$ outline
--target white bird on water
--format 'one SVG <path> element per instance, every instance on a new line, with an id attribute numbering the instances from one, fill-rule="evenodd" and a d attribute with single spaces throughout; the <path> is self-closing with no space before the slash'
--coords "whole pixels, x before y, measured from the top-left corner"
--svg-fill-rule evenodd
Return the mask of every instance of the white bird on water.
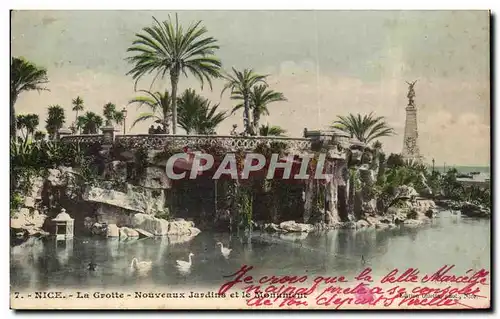
<path id="1" fill-rule="evenodd" d="M 220 245 L 221 249 L 221 252 L 223 256 L 227 259 L 228 258 L 230 253 L 231 253 L 232 249 L 231 249 L 224 247 L 222 243 L 221 242 L 217 242 L 216 245 Z"/>
<path id="2" fill-rule="evenodd" d="M 130 269 L 131 271 L 136 273 L 139 275 L 146 275 L 152 268 L 152 261 L 143 261 L 139 262 L 137 258 L 133 258 L 131 263 L 130 265 Z"/>
<path id="3" fill-rule="evenodd" d="M 189 258 L 188 261 L 176 260 L 177 265 L 176 266 L 179 271 L 183 273 L 189 272 L 192 265 L 192 256 L 194 256 L 193 252 L 192 254 L 191 252 L 188 257 Z"/>

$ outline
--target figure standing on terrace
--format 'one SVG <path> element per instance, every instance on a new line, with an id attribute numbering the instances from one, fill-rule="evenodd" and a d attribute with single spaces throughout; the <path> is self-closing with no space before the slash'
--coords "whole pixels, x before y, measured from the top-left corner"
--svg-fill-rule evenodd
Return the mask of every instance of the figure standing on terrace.
<path id="1" fill-rule="evenodd" d="M 151 125 L 148 131 L 148 134 L 155 134 L 155 129 L 154 125 Z"/>

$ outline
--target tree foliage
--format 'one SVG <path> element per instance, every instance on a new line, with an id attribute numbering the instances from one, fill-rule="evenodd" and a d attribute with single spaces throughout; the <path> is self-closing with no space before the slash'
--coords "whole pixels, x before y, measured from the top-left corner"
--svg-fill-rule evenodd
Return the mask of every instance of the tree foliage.
<path id="1" fill-rule="evenodd" d="M 11 59 L 10 78 L 10 113 L 11 135 L 15 137 L 16 129 L 15 103 L 22 92 L 35 91 L 41 91 L 48 90 L 45 86 L 49 81 L 47 75 L 47 69 L 38 66 L 22 57 L 14 57 Z"/>
<path id="2" fill-rule="evenodd" d="M 268 124 L 264 125 L 261 125 L 259 129 L 259 135 L 262 136 L 285 136 L 286 132 L 286 130 L 279 126 L 272 126 Z"/>
<path id="3" fill-rule="evenodd" d="M 149 107 L 151 111 L 147 112 L 140 113 L 139 115 L 133 123 L 132 126 L 133 127 L 138 123 L 152 119 L 156 123 L 162 125 L 165 133 L 169 135 L 169 122 L 171 118 L 172 114 L 171 109 L 171 96 L 166 89 L 164 93 L 158 92 L 153 92 L 145 90 L 140 90 L 144 95 L 135 97 L 129 101 L 129 104 L 137 104 L 139 108 L 145 105 Z"/>
<path id="4" fill-rule="evenodd" d="M 253 129 L 255 133 L 259 133 L 259 126 L 261 117 L 269 114 L 268 106 L 272 103 L 282 101 L 287 101 L 283 93 L 274 91 L 270 89 L 267 84 L 261 84 L 253 86 L 253 87 L 250 93 L 250 99 L 249 103 L 252 114 L 253 121 L 252 123 Z M 233 113 L 238 110 L 245 107 L 244 101 L 233 108 Z M 235 95 L 234 98 L 244 100 L 243 95 Z"/>
<path id="5" fill-rule="evenodd" d="M 385 120 L 385 118 L 381 116 L 377 117 L 372 113 L 362 116 L 359 114 L 355 115 L 351 114 L 347 116 L 338 116 L 338 119 L 333 123 L 332 127 L 343 131 L 358 139 L 360 142 L 369 143 L 381 137 L 391 136 L 391 135 L 395 134 L 393 128 L 389 127 Z"/>
<path id="6" fill-rule="evenodd" d="M 82 129 L 82 133 L 85 134 L 98 134 L 100 128 L 102 127 L 103 123 L 103 118 L 94 112 L 88 111 L 82 116 L 79 116 L 77 120 L 77 127 Z"/>
<path id="7" fill-rule="evenodd" d="M 185 130 L 187 134 L 215 134 L 215 131 L 218 125 L 227 118 L 226 112 L 221 111 L 217 111 L 219 104 L 211 105 L 211 102 L 197 94 L 194 90 L 188 89 L 183 93 L 178 102 L 179 110 L 179 125 Z"/>
<path id="8" fill-rule="evenodd" d="M 245 133 L 250 135 L 254 134 L 250 116 L 252 92 L 254 87 L 260 84 L 267 85 L 266 81 L 267 75 L 261 75 L 256 73 L 251 69 L 244 69 L 243 71 L 239 71 L 233 67 L 232 70 L 232 74 L 226 73 L 224 76 L 226 83 L 221 93 L 221 96 L 226 90 L 230 89 L 231 99 L 243 101 L 234 108 L 233 109 L 233 113 L 242 107 L 243 107 L 243 122 Z"/>
<path id="9" fill-rule="evenodd" d="M 33 135 L 36 129 L 39 124 L 39 116 L 36 114 L 27 114 L 25 115 L 18 115 L 16 121 L 17 129 L 22 131 L 24 139 L 25 138 L 26 138 Z"/>
<path id="10" fill-rule="evenodd" d="M 158 77 L 162 78 L 169 73 L 171 82 L 171 93 L 172 125 L 173 133 L 176 134 L 177 122 L 177 87 L 181 73 L 187 77 L 188 72 L 200 81 L 202 88 L 206 81 L 212 89 L 212 79 L 220 76 L 221 61 L 214 54 L 219 47 L 215 38 L 207 36 L 207 29 L 198 21 L 190 25 L 186 29 L 180 24 L 176 15 L 174 20 L 169 16 L 168 20 L 161 22 L 153 17 L 154 22 L 153 26 L 143 28 L 142 33 L 138 33 L 131 47 L 126 51 L 134 54 L 126 59 L 134 67 L 126 74 L 131 76 L 137 81 L 146 75 L 155 73 L 153 83 Z"/>
<path id="11" fill-rule="evenodd" d="M 65 112 L 63 108 L 61 106 L 57 105 L 53 105 L 48 107 L 48 116 L 46 120 L 46 125 L 45 127 L 51 139 L 54 139 L 58 131 L 62 128 L 64 124 L 66 119 L 65 116 Z"/>

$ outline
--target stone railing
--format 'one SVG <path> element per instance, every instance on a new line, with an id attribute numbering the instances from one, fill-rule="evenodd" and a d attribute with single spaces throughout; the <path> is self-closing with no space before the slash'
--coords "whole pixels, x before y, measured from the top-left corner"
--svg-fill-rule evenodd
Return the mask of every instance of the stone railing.
<path id="1" fill-rule="evenodd" d="M 144 146 L 150 149 L 160 150 L 165 148 L 168 145 L 176 148 L 180 148 L 188 146 L 194 147 L 197 145 L 219 145 L 231 151 L 252 151 L 259 145 L 263 144 L 267 146 L 277 142 L 286 144 L 290 150 L 297 150 L 295 151 L 307 150 L 311 148 L 311 140 L 307 138 L 270 137 L 266 136 L 234 136 L 212 135 L 177 135 L 155 134 L 144 134 L 142 135 L 120 135 L 115 137 L 115 141 L 126 147 L 133 148 Z"/>
<path id="2" fill-rule="evenodd" d="M 103 134 L 87 135 L 67 135 L 59 137 L 61 141 L 67 143 L 77 143 L 92 144 L 98 142 L 104 146 L 109 147 L 115 143 L 119 144 L 126 148 L 135 149 L 142 147 L 152 150 L 163 150 L 167 146 L 174 148 L 190 147 L 195 148 L 199 145 L 218 145 L 230 151 L 253 151 L 259 145 L 271 146 L 274 143 L 283 143 L 288 147 L 288 151 L 298 153 L 316 150 L 321 146 L 336 150 L 342 154 L 337 154 L 342 157 L 345 149 L 355 147 L 361 147 L 355 142 L 348 138 L 345 133 L 334 131 L 304 131 L 304 138 L 260 136 L 207 135 L 179 135 L 157 134 L 119 135 L 115 135 L 113 127 L 102 127 Z"/>
<path id="3" fill-rule="evenodd" d="M 88 144 L 92 144 L 98 142 L 102 143 L 104 139 L 104 135 L 102 134 L 90 134 L 86 135 L 71 135 L 63 136 L 60 138 L 61 142 L 68 143 L 74 143 L 78 144 L 79 143 Z"/>

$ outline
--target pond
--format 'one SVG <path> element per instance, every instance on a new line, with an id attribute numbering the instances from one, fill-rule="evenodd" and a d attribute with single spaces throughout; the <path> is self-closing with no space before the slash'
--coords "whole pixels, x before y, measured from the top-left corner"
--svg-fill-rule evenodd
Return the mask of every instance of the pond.
<path id="1" fill-rule="evenodd" d="M 219 233 L 203 232 L 188 242 L 173 243 L 167 238 L 151 238 L 121 241 L 117 239 L 76 238 L 69 242 L 59 241 L 52 239 L 32 239 L 18 246 L 11 246 L 11 289 L 30 291 L 67 288 L 104 289 L 135 287 L 156 287 L 181 285 L 218 288 L 224 281 L 223 277 L 233 273 L 245 264 L 253 266 L 252 275 L 334 275 L 355 276 L 366 267 L 372 267 L 374 278 L 385 275 L 394 268 L 405 269 L 411 267 L 430 273 L 445 265 L 456 265 L 453 273 L 461 273 L 471 269 L 485 268 L 490 271 L 490 221 L 464 218 L 443 210 L 430 224 L 416 228 L 401 227 L 389 230 L 334 230 L 323 233 L 272 235 L 255 232 L 249 237 Z M 143 261 L 153 261 L 152 271 L 144 277 L 131 276 L 129 270 L 133 258 Z M 176 268 L 176 260 L 187 260 L 190 252 L 194 253 L 191 271 L 188 275 L 181 275 Z M 228 259 L 222 256 L 220 248 L 215 244 L 219 241 L 233 249 Z M 97 265 L 96 271 L 89 271 L 87 266 L 91 261 Z"/>

